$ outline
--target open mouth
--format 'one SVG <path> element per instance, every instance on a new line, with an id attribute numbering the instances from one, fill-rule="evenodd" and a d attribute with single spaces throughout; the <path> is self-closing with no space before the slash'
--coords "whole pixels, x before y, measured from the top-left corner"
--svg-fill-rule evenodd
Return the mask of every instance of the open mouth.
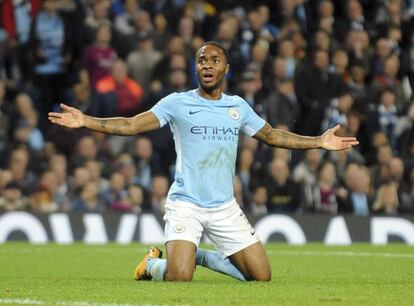
<path id="1" fill-rule="evenodd" d="M 213 72 L 209 71 L 204 71 L 202 74 L 203 81 L 206 82 L 211 82 L 213 80 L 214 76 Z"/>

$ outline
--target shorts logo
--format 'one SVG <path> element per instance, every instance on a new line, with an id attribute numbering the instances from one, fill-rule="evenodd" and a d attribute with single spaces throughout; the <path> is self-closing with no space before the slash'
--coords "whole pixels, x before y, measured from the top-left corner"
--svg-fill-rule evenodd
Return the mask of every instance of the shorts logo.
<path id="1" fill-rule="evenodd" d="M 228 112 L 231 118 L 235 120 L 238 120 L 240 117 L 240 115 L 238 111 L 236 111 L 238 110 L 232 107 L 231 106 L 228 110 Z"/>
<path id="2" fill-rule="evenodd" d="M 186 230 L 186 226 L 183 224 L 176 224 L 174 227 L 174 231 L 177 233 L 182 233 Z"/>

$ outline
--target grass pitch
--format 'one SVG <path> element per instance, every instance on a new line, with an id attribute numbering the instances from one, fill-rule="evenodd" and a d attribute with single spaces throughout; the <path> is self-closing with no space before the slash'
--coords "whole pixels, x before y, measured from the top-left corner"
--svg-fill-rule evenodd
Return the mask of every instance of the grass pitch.
<path id="1" fill-rule="evenodd" d="M 193 282 L 189 283 L 135 282 L 132 276 L 136 264 L 146 252 L 148 247 L 140 244 L 126 245 L 87 246 L 82 244 L 66 245 L 32 245 L 25 243 L 7 243 L 0 246 L 0 304 L 17 305 L 48 305 L 79 306 L 102 305 L 112 306 L 153 305 L 349 305 L 414 305 L 414 248 L 398 244 L 394 244 L 382 247 L 359 244 L 346 247 L 329 247 L 318 244 L 310 244 L 303 246 L 291 246 L 284 244 L 267 244 L 267 248 L 271 262 L 273 273 L 273 279 L 270 283 L 240 282 L 222 274 L 218 274 L 201 267 L 197 268 Z"/>

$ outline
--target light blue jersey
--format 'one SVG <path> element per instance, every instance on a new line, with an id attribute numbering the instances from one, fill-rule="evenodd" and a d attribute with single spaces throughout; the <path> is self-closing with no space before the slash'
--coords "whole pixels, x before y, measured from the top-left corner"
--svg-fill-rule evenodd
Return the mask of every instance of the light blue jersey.
<path id="1" fill-rule="evenodd" d="M 217 207 L 230 201 L 234 198 L 233 188 L 238 141 L 240 132 L 252 136 L 265 126 L 265 121 L 254 112 L 247 102 L 237 96 L 230 96 L 223 93 L 220 100 L 209 100 L 200 96 L 197 89 L 182 93 L 174 93 L 164 98 L 151 109 L 159 120 L 161 126 L 169 124 L 174 135 L 175 147 L 177 155 L 175 180 L 169 191 L 169 198 L 173 200 L 179 200 L 196 204 L 202 207 Z"/>

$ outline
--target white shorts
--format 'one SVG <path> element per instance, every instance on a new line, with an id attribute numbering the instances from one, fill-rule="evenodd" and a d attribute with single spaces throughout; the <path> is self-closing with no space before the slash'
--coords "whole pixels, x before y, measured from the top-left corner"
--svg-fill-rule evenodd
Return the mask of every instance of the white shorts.
<path id="1" fill-rule="evenodd" d="M 219 253 L 225 258 L 261 240 L 260 239 L 235 200 L 216 208 L 203 208 L 191 203 L 180 201 L 173 201 L 168 198 L 165 207 L 165 232 L 166 242 L 174 240 L 183 240 L 192 242 L 198 247 L 203 231 L 211 241 Z"/>

